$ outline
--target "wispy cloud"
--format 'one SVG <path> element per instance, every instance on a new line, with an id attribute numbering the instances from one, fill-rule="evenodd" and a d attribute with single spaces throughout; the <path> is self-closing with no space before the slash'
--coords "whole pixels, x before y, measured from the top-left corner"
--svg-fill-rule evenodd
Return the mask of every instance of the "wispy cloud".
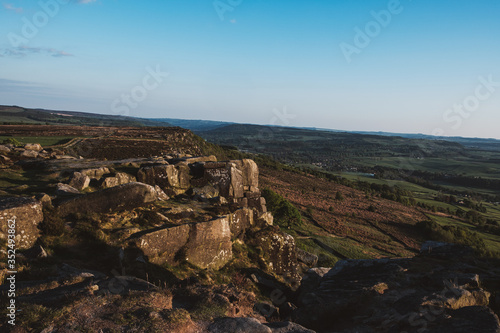
<path id="1" fill-rule="evenodd" d="M 16 7 L 13 5 L 8 3 L 4 3 L 3 6 L 4 8 L 8 10 L 15 11 L 17 13 L 21 13 L 23 12 L 23 8 L 21 7 Z"/>
<path id="2" fill-rule="evenodd" d="M 77 0 L 78 3 L 83 4 L 87 4 L 95 2 L 97 0 Z"/>
<path id="3" fill-rule="evenodd" d="M 49 55 L 53 57 L 70 57 L 74 56 L 74 55 L 64 51 L 52 48 L 34 47 L 20 46 L 20 47 L 0 49 L 0 56 L 16 57 L 19 58 L 29 56 L 27 55 L 40 54 Z"/>

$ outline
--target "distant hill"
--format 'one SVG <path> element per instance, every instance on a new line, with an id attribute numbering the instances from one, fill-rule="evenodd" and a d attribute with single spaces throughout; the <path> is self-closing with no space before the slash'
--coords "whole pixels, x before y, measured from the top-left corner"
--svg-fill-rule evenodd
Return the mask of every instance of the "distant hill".
<path id="1" fill-rule="evenodd" d="M 0 106 L 0 124 L 28 124 L 63 125 L 107 126 L 159 126 L 158 122 L 146 119 L 114 115 L 105 115 L 92 113 L 69 111 L 38 109 L 33 109 L 16 106 Z M 167 122 L 162 122 L 160 126 L 173 126 Z"/>
<path id="2" fill-rule="evenodd" d="M 151 118 L 150 120 L 157 122 L 164 123 L 168 123 L 180 127 L 194 131 L 207 131 L 223 127 L 228 125 L 235 124 L 230 122 L 215 121 L 205 120 L 191 120 L 185 119 L 163 118 Z"/>
<path id="3" fill-rule="evenodd" d="M 167 118 L 141 118 L 112 115 L 105 115 L 93 113 L 69 111 L 38 109 L 33 109 L 16 106 L 0 106 L 0 124 L 39 124 L 62 125 L 112 126 L 176 126 L 188 129 L 200 135 L 210 135 L 209 131 L 215 131 L 229 126 L 236 125 L 240 126 L 236 132 L 240 132 L 243 129 L 253 130 L 257 128 L 262 132 L 269 132 L 284 127 L 265 125 L 240 124 L 231 122 L 204 120 L 198 120 Z M 299 131 L 315 131 L 321 133 L 348 133 L 358 135 L 363 135 L 385 137 L 397 137 L 411 139 L 433 140 L 444 141 L 459 143 L 465 147 L 482 150 L 495 151 L 500 151 L 500 140 L 481 138 L 447 137 L 443 137 L 421 134 L 396 133 L 386 132 L 354 131 L 344 131 L 340 130 L 310 127 L 293 127 Z M 234 126 L 226 128 L 232 136 L 236 135 Z"/>

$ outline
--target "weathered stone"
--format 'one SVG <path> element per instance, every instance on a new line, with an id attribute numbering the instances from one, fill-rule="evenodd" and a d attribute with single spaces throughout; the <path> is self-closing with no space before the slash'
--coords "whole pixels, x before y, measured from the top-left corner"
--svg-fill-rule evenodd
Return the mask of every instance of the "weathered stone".
<path id="1" fill-rule="evenodd" d="M 14 198 L 6 198 L 0 199 L 0 238 L 7 239 L 9 234 L 9 229 L 14 225 L 15 235 L 15 247 L 18 249 L 27 249 L 33 246 L 40 235 L 40 231 L 37 226 L 43 221 L 42 203 L 32 198 L 22 197 L 16 197 Z"/>
<path id="2" fill-rule="evenodd" d="M 88 187 L 90 183 L 90 178 L 86 175 L 82 173 L 78 172 L 74 172 L 71 177 L 69 184 L 71 186 L 76 189 L 80 191 Z"/>
<path id="3" fill-rule="evenodd" d="M 259 197 L 257 198 L 245 198 L 243 199 L 247 199 L 247 203 L 248 207 L 253 208 L 260 212 L 267 212 L 266 201 L 264 197 Z"/>
<path id="4" fill-rule="evenodd" d="M 318 256 L 298 248 L 297 249 L 297 257 L 298 261 L 303 263 L 307 266 L 309 267 L 313 267 L 317 264 L 318 260 Z"/>
<path id="5" fill-rule="evenodd" d="M 427 251 L 413 258 L 393 259 L 341 260 L 324 275 L 325 269 L 311 269 L 303 278 L 298 299 L 299 308 L 294 312 L 294 318 L 298 323 L 319 331 L 377 331 L 394 332 L 398 331 L 457 332 L 479 331 L 484 332 L 498 332 L 500 328 L 499 320 L 488 307 L 490 293 L 480 288 L 477 275 L 469 273 L 478 258 L 471 258 L 469 263 L 464 263 L 465 257 L 460 257 L 464 247 L 448 244 L 439 247 L 434 245 L 431 254 Z M 454 257 L 455 250 L 460 256 Z M 433 253 L 436 248 L 441 249 Z M 447 252 L 447 257 L 442 256 Z"/>
<path id="6" fill-rule="evenodd" d="M 153 186 L 136 182 L 125 184 L 91 193 L 63 202 L 58 208 L 60 214 L 64 216 L 73 213 L 84 213 L 89 212 L 102 213 L 106 213 L 136 208 L 157 200 L 157 194 Z"/>
<path id="7" fill-rule="evenodd" d="M 258 191 L 259 184 L 258 181 L 259 173 L 257 164 L 253 160 L 249 159 L 245 159 L 241 160 L 233 160 L 229 162 L 235 163 L 237 167 L 242 173 L 242 186 L 247 187 L 246 191 Z"/>
<path id="8" fill-rule="evenodd" d="M 206 201 L 208 200 L 219 196 L 219 192 L 218 189 L 213 186 L 208 184 L 200 188 L 193 188 L 193 199 L 202 201 Z"/>
<path id="9" fill-rule="evenodd" d="M 98 168 L 86 169 L 79 171 L 83 174 L 86 175 L 92 179 L 99 179 L 104 175 L 109 174 L 110 172 L 109 168 L 105 167 L 102 167 Z"/>
<path id="10" fill-rule="evenodd" d="M 132 244 L 141 249 L 151 262 L 158 264 L 168 263 L 172 265 L 175 265 L 183 261 L 187 261 L 201 268 L 209 268 L 218 269 L 225 265 L 232 257 L 232 250 L 231 235 L 229 227 L 228 217 L 225 217 L 206 222 L 192 223 L 150 232 L 132 239 Z"/>
<path id="11" fill-rule="evenodd" d="M 221 218 L 212 221 L 192 224 L 189 241 L 186 247 L 186 260 L 191 263 L 203 269 L 209 268 L 218 269 L 225 265 L 232 257 L 232 250 L 231 233 L 227 218 Z"/>
<path id="12" fill-rule="evenodd" d="M 27 144 L 23 147 L 25 148 L 23 149 L 30 150 L 38 152 L 43 150 L 42 146 L 40 144 L 36 143 L 34 144 Z"/>
<path id="13" fill-rule="evenodd" d="M 188 241 L 190 230 L 190 226 L 186 224 L 178 226 L 163 229 L 145 234 L 133 240 L 132 242 L 137 248 L 141 249 L 148 258 L 150 262 L 157 264 L 162 264 L 167 263 L 173 265 L 178 264 L 180 260 L 184 260 L 186 258 L 179 258 L 179 252 L 184 248 Z"/>
<path id="14" fill-rule="evenodd" d="M 233 238 L 237 238 L 243 236 L 248 229 L 254 224 L 253 218 L 253 214 L 252 210 L 243 208 L 238 210 L 233 213 L 228 215 L 229 226 Z"/>
<path id="15" fill-rule="evenodd" d="M 54 155 L 55 159 L 60 160 L 77 160 L 77 158 L 69 155 Z"/>
<path id="16" fill-rule="evenodd" d="M 4 153 L 8 153 L 12 150 L 10 148 L 5 145 L 0 145 L 0 152 Z"/>
<path id="17" fill-rule="evenodd" d="M 155 185 L 155 190 L 157 194 L 158 200 L 165 201 L 166 201 L 170 199 L 168 195 L 157 185 Z"/>
<path id="18" fill-rule="evenodd" d="M 239 198 L 243 198 L 244 194 L 243 181 L 243 175 L 242 171 L 237 168 L 235 167 L 237 166 L 231 166 L 230 169 L 230 175 L 229 194 L 228 192 L 229 197 Z"/>
<path id="19" fill-rule="evenodd" d="M 171 194 L 180 194 L 186 192 L 190 185 L 189 167 L 183 164 L 171 165 L 165 164 L 167 165 L 158 165 L 141 168 L 138 172 L 137 179 L 142 182 L 149 184 L 153 186 L 157 185 Z"/>
<path id="20" fill-rule="evenodd" d="M 34 158 L 38 157 L 39 153 L 37 151 L 33 150 L 26 150 L 22 152 L 20 156 L 28 158 Z"/>
<path id="21" fill-rule="evenodd" d="M 274 221 L 274 219 L 273 215 L 269 212 L 265 212 L 257 215 L 256 220 L 258 226 L 262 228 L 268 226 L 272 226 Z"/>
<path id="22" fill-rule="evenodd" d="M 52 200 L 50 196 L 44 193 L 40 193 L 35 196 L 35 199 L 41 202 L 43 206 L 44 207 L 53 205 L 52 204 Z"/>
<path id="23" fill-rule="evenodd" d="M 106 177 L 103 181 L 102 185 L 100 186 L 103 188 L 108 188 L 132 182 L 136 182 L 136 178 L 133 176 L 126 173 L 118 172 L 120 173 L 116 173 L 116 175 L 112 177 Z"/>
<path id="24" fill-rule="evenodd" d="M 256 233 L 253 242 L 262 248 L 264 255 L 264 257 L 269 267 L 275 274 L 282 275 L 288 283 L 290 283 L 294 289 L 298 287 L 300 282 L 299 267 L 297 260 L 295 240 L 292 236 L 282 232 L 276 227 L 268 227 Z"/>
<path id="25" fill-rule="evenodd" d="M 190 181 L 191 179 L 190 174 L 190 170 L 187 164 L 182 163 L 175 166 L 178 170 L 178 177 L 179 181 L 178 185 L 181 189 L 186 190 L 190 187 Z"/>
<path id="26" fill-rule="evenodd" d="M 80 192 L 76 189 L 68 184 L 58 183 L 56 189 L 56 195 L 59 196 L 67 196 L 71 195 L 80 194 Z"/>
<path id="27" fill-rule="evenodd" d="M 208 327 L 208 332 L 213 333 L 226 333 L 230 332 L 239 333 L 272 333 L 272 330 L 268 327 L 262 324 L 254 318 L 222 318 L 218 319 Z"/>

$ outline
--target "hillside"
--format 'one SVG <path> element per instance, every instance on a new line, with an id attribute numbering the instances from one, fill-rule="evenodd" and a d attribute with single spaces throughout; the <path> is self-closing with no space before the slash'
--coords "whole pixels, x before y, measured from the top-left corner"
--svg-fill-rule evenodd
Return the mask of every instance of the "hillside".
<path id="1" fill-rule="evenodd" d="M 8 273 L 7 252 L 2 252 L 0 293 L 6 294 L 13 275 L 17 284 L 16 299 L 18 327 L 29 332 L 47 330 L 71 332 L 104 329 L 110 331 L 230 332 L 234 331 L 275 333 L 296 332 L 408 331 L 415 332 L 423 327 L 442 331 L 448 327 L 482 327 L 485 332 L 496 332 L 500 327 L 497 316 L 500 306 L 495 300 L 500 293 L 496 263 L 488 249 L 500 242 L 472 232 L 468 222 L 414 204 L 410 193 L 389 187 L 366 186 L 314 170 L 303 170 L 278 163 L 268 157 L 226 150 L 206 142 L 187 130 L 175 127 L 104 127 L 3 125 L 0 129 L 9 138 L 0 148 L 0 219 L 16 215 L 16 274 Z M 429 302 L 437 309 L 434 320 L 415 323 L 407 319 L 418 314 Z M 449 219 L 455 226 L 432 224 L 434 215 Z M 8 319 L 7 297 L 2 297 L 3 317 Z M 4 246 L 8 246 L 5 222 L 0 234 Z M 449 277 L 458 279 L 452 289 L 444 282 Z M 427 239 L 462 244 L 427 243 Z M 443 289 L 454 292 L 443 299 L 440 293 Z M 9 329 L 8 321 L 0 322 L 1 329 Z"/>
<path id="2" fill-rule="evenodd" d="M 130 117 L 117 115 L 107 115 L 82 112 L 55 110 L 35 109 L 25 108 L 17 106 L 0 106 L 0 124 L 34 124 L 57 125 L 74 125 L 97 126 L 172 126 L 165 122 L 162 125 L 150 120 Z"/>

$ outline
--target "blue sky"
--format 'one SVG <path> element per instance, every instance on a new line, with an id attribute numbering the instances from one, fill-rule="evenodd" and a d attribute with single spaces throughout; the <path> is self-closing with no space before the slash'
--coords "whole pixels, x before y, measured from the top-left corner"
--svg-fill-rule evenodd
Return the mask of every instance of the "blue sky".
<path id="1" fill-rule="evenodd" d="M 213 1 L 191 0 L 133 1 L 119 0 L 0 0 L 0 104 L 147 117 L 163 117 L 218 120 L 262 124 L 321 127 L 348 130 L 366 130 L 500 138 L 500 19 L 500 1 L 496 0 L 393 0 L 389 1 L 323 0 L 229 0 Z"/>

